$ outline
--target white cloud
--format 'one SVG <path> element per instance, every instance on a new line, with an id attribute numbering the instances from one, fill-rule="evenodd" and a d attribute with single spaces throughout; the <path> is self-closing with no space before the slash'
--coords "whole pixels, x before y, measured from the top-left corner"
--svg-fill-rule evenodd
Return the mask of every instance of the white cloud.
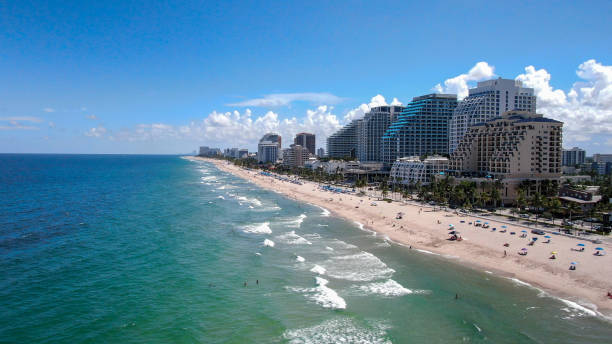
<path id="1" fill-rule="evenodd" d="M 0 121 L 18 122 L 22 122 L 39 123 L 43 121 L 43 119 L 38 117 L 26 116 L 14 116 L 12 117 L 2 117 L 1 116 Z"/>
<path id="2" fill-rule="evenodd" d="M 251 99 L 236 103 L 230 104 L 228 106 L 251 107 L 272 107 L 285 106 L 295 101 L 304 101 L 313 103 L 318 105 L 327 104 L 335 104 L 340 102 L 343 99 L 330 93 L 277 93 L 275 94 L 268 94 L 261 98 Z"/>
<path id="3" fill-rule="evenodd" d="M 86 136 L 95 137 L 99 138 L 104 136 L 107 132 L 107 129 L 104 127 L 100 125 L 99 125 L 96 127 L 90 128 L 85 134 Z"/>
<path id="4" fill-rule="evenodd" d="M 537 69 L 533 66 L 525 67 L 525 74 L 520 74 L 516 79 L 522 81 L 525 86 L 534 88 L 537 99 L 537 112 L 564 122 L 564 146 L 570 146 L 575 142 L 587 141 L 591 139 L 591 135 L 601 134 L 612 135 L 612 66 L 606 66 L 592 59 L 579 65 L 576 74 L 581 80 L 573 84 L 570 90 L 566 92 L 559 89 L 555 89 L 550 85 L 551 75 L 544 69 Z"/>
<path id="5" fill-rule="evenodd" d="M 36 130 L 40 129 L 40 127 L 29 125 L 33 123 L 38 123 L 42 122 L 42 118 L 27 116 L 15 116 L 11 117 L 0 117 L 0 130 Z"/>
<path id="6" fill-rule="evenodd" d="M 98 119 L 96 115 L 91 114 L 91 115 L 86 116 L 86 118 L 93 120 L 97 120 Z"/>
<path id="7" fill-rule="evenodd" d="M 48 108 L 44 108 L 43 111 L 48 113 L 52 113 L 55 112 L 55 109 L 47 107 Z"/>
<path id="8" fill-rule="evenodd" d="M 367 104 L 364 103 L 353 109 L 348 112 L 344 117 L 344 122 L 347 123 L 353 120 L 361 118 L 374 107 L 380 106 L 384 106 L 389 105 L 386 101 L 384 96 L 379 94 L 371 98 L 370 102 Z M 391 105 L 403 105 L 397 98 L 393 98 Z"/>
<path id="9" fill-rule="evenodd" d="M 470 69 L 468 73 L 462 74 L 444 81 L 444 85 L 438 84 L 432 89 L 438 93 L 444 93 L 457 94 L 459 99 L 465 98 L 468 94 L 469 82 L 475 82 L 489 79 L 495 76 L 494 69 L 495 67 L 488 64 L 487 62 L 482 61 L 477 63 Z"/>

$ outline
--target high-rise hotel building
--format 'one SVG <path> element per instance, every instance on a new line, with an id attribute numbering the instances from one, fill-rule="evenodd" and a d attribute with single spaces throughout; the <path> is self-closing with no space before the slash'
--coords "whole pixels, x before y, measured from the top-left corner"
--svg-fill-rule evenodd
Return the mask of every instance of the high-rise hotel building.
<path id="1" fill-rule="evenodd" d="M 297 133 L 294 139 L 294 144 L 299 145 L 306 148 L 310 154 L 315 155 L 316 153 L 315 149 L 316 145 L 315 140 L 315 135 L 310 133 Z"/>
<path id="2" fill-rule="evenodd" d="M 552 179 L 560 177 L 562 162 L 562 122 L 547 118 L 541 115 L 524 111 L 509 111 L 500 117 L 470 127 L 451 156 L 449 169 L 457 174 L 470 174 L 474 176 L 488 176 L 495 179 Z"/>
<path id="3" fill-rule="evenodd" d="M 493 118 L 498 117 L 506 111 L 515 110 L 532 112 L 536 112 L 536 99 L 533 89 L 522 87 L 522 82 L 518 80 L 505 79 L 500 78 L 476 83 L 477 87 L 469 90 L 469 94 L 456 108 L 450 121 L 449 128 L 450 132 L 449 143 L 450 152 L 453 152 L 470 126 L 479 123 L 485 122 Z"/>
<path id="4" fill-rule="evenodd" d="M 382 161 L 387 166 L 391 166 L 396 159 L 413 156 L 440 154 L 448 154 L 449 150 L 448 132 L 448 123 L 458 103 L 456 94 L 429 94 L 419 97 L 415 97 L 404 109 L 386 131 L 381 140 Z"/>
<path id="5" fill-rule="evenodd" d="M 356 156 L 357 140 L 357 130 L 358 120 L 354 120 L 327 138 L 327 156 L 330 158 L 335 158 L 337 159 Z"/>
<path id="6" fill-rule="evenodd" d="M 382 161 L 381 147 L 382 143 L 382 138 L 388 128 L 404 108 L 401 106 L 382 106 L 378 107 L 374 107 L 361 119 L 357 123 L 357 158 L 363 162 L 378 162 Z"/>

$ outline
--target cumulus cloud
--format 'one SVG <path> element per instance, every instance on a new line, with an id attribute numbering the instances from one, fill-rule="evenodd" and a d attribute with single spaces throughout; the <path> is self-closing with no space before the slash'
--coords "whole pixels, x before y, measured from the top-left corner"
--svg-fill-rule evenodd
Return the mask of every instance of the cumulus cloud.
<path id="1" fill-rule="evenodd" d="M 590 135 L 597 134 L 612 134 L 612 66 L 606 66 L 592 59 L 579 65 L 576 74 L 581 80 L 574 83 L 570 90 L 566 92 L 562 90 L 553 88 L 550 83 L 551 75 L 544 69 L 537 69 L 533 66 L 527 66 L 523 74 L 518 75 L 516 79 L 522 81 L 525 87 L 533 87 L 537 98 L 537 111 L 547 116 L 564 122 L 564 141 L 570 143 L 590 140 Z"/>
<path id="2" fill-rule="evenodd" d="M 91 115 L 86 116 L 86 118 L 93 120 L 97 120 L 98 119 L 96 115 L 91 114 Z"/>
<path id="3" fill-rule="evenodd" d="M 39 123 L 43 121 L 43 119 L 38 117 L 26 116 L 14 116 L 12 117 L 2 117 L 1 116 L 0 121 L 18 122 L 22 122 Z"/>
<path id="4" fill-rule="evenodd" d="M 104 136 L 107 132 L 107 129 L 104 127 L 100 125 L 99 125 L 96 127 L 90 128 L 85 134 L 86 136 L 95 137 L 99 138 Z"/>
<path id="5" fill-rule="evenodd" d="M 44 108 L 43 111 L 48 113 L 52 113 L 55 112 L 55 109 L 47 107 L 48 108 Z"/>
<path id="6" fill-rule="evenodd" d="M 353 109 L 348 112 L 344 117 L 345 124 L 353 120 L 361 118 L 374 107 L 390 105 L 386 101 L 385 97 L 379 94 L 371 98 L 370 102 L 367 104 L 364 103 Z M 391 105 L 403 105 L 397 98 L 393 98 Z"/>
<path id="7" fill-rule="evenodd" d="M 442 93 L 457 94 L 459 99 L 462 99 L 468 96 L 469 82 L 475 82 L 489 79 L 495 76 L 494 69 L 495 67 L 488 64 L 487 62 L 482 61 L 477 63 L 470 69 L 468 73 L 461 74 L 452 78 L 445 80 L 443 85 L 438 84 L 432 89 L 438 93 Z"/>
<path id="8" fill-rule="evenodd" d="M 228 106 L 249 107 L 276 107 L 289 105 L 291 103 L 297 101 L 305 101 L 320 105 L 325 104 L 335 104 L 340 102 L 343 99 L 330 93 L 277 93 L 275 94 L 268 94 L 261 98 L 251 99 L 236 103 L 230 104 Z"/>

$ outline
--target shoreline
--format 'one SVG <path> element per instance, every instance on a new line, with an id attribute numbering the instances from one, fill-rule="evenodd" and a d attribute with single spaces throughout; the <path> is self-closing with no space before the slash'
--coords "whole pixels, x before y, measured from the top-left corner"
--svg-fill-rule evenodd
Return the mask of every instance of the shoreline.
<path id="1" fill-rule="evenodd" d="M 593 256 L 595 244 L 588 243 L 584 253 L 573 250 L 581 240 L 553 234 L 550 245 L 540 242 L 528 247 L 527 242 L 533 237 L 545 238 L 528 233 L 528 238 L 519 238 L 523 227 L 499 223 L 492 219 L 479 221 L 490 223 L 490 228 L 486 229 L 467 224 L 479 219 L 473 216 L 462 216 L 441 210 L 436 211 L 415 205 L 396 202 L 389 203 L 358 195 L 333 193 L 320 190 L 315 182 L 303 181 L 303 185 L 284 182 L 262 175 L 256 170 L 247 170 L 221 160 L 193 157 L 185 157 L 189 159 L 210 162 L 222 170 L 249 181 L 263 188 L 274 191 L 292 199 L 322 208 L 337 216 L 360 225 L 362 229 L 382 235 L 396 244 L 417 250 L 425 254 L 433 254 L 471 268 L 508 279 L 515 283 L 541 290 L 547 296 L 555 298 L 570 306 L 582 308 L 591 315 L 600 315 L 608 320 L 612 319 L 612 300 L 606 297 L 606 293 L 612 290 L 612 261 L 609 255 Z M 460 242 L 448 240 L 448 229 L 451 222 L 464 239 Z M 609 253 L 612 249 L 607 242 L 595 245 Z M 528 256 L 518 256 L 517 251 L 524 247 L 528 249 Z M 578 262 L 576 271 L 569 271 L 570 262 Z M 492 227 L 501 230 L 502 225 L 507 226 L 507 232 L 492 231 Z M 549 259 L 551 251 L 557 251 L 557 260 Z M 394 219 L 398 212 L 404 212 L 403 219 Z M 504 247 L 503 243 L 508 243 L 510 247 Z M 378 206 L 370 206 L 373 201 Z M 512 230 L 517 235 L 509 235 Z"/>

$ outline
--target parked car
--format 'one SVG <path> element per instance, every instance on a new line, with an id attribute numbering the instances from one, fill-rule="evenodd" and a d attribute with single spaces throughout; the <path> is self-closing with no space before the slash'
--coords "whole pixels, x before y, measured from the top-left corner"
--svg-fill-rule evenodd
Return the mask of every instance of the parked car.
<path id="1" fill-rule="evenodd" d="M 377 206 L 378 205 L 374 202 L 373 202 L 369 205 L 373 206 Z"/>
<path id="2" fill-rule="evenodd" d="M 531 233 L 539 235 L 544 235 L 545 233 L 544 231 L 536 229 L 533 229 L 531 232 Z"/>
<path id="3" fill-rule="evenodd" d="M 522 218 L 529 218 L 529 215 L 527 214 L 520 214 L 519 216 Z"/>

